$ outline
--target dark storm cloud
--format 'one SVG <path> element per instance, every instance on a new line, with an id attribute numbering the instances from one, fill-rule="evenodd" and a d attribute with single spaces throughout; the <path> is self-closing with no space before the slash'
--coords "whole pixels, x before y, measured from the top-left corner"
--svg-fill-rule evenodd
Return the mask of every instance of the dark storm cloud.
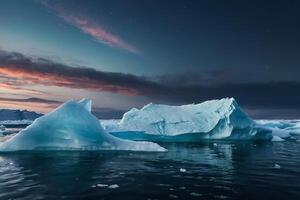
<path id="1" fill-rule="evenodd" d="M 274 108 L 291 109 L 300 109 L 300 81 L 296 81 L 297 74 L 293 75 L 290 80 L 284 75 L 279 81 L 275 81 L 274 77 L 265 72 L 257 75 L 257 77 L 250 78 L 251 71 L 247 73 L 239 73 L 229 70 L 206 72 L 201 75 L 194 74 L 190 76 L 169 76 L 152 78 L 120 73 L 102 72 L 91 68 L 81 67 L 70 67 L 70 66 L 43 59 L 31 59 L 19 53 L 11 53 L 0 51 L 0 72 L 1 76 L 11 78 L 18 84 L 28 85 L 35 84 L 56 86 L 85 89 L 97 91 L 104 91 L 127 94 L 128 95 L 141 95 L 150 97 L 154 102 L 158 102 L 171 104 L 188 103 L 197 103 L 205 100 L 226 97 L 234 97 L 244 107 L 248 109 L 270 109 Z M 279 73 L 275 77 L 281 75 Z"/>

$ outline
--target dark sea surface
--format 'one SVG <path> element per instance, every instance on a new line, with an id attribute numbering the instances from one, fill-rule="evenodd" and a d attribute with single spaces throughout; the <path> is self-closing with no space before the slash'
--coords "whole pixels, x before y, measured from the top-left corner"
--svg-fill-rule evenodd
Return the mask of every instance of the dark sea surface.
<path id="1" fill-rule="evenodd" d="M 43 199 L 91 199 L 124 200 L 185 199 L 282 199 L 294 200 L 300 199 L 300 142 L 288 141 L 284 142 L 268 142 L 264 143 L 244 142 L 212 142 L 199 144 L 169 143 L 160 144 L 170 150 L 166 152 L 155 153 L 135 152 L 119 152 L 113 151 L 91 152 L 24 152 L 0 154 L 0 199 L 6 200 L 11 199 L 24 199 L 28 200 Z"/>

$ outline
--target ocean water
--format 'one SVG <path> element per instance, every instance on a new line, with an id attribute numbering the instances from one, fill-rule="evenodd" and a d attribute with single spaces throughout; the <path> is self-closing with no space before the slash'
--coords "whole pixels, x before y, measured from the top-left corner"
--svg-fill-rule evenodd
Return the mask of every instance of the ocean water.
<path id="1" fill-rule="evenodd" d="M 158 153 L 128 152 L 105 151 L 99 152 L 24 152 L 0 154 L 0 199 L 24 199 L 28 200 L 41 199 L 93 199 L 122 200 L 187 199 L 286 199 L 293 200 L 300 199 L 300 143 L 292 141 L 284 142 L 266 142 L 262 143 L 246 142 L 208 142 L 199 144 L 169 143 L 161 143 L 170 151 Z"/>

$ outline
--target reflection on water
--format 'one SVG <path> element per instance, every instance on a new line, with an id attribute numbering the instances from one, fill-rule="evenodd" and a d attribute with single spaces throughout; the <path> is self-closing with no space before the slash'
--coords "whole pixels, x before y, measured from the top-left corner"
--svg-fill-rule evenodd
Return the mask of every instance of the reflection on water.
<path id="1" fill-rule="evenodd" d="M 214 199 L 300 199 L 300 143 L 293 142 L 269 143 L 232 142 L 227 143 L 179 144 L 161 144 L 170 151 L 162 153 L 106 152 L 31 152 L 0 154 L 0 199 L 123 199 Z M 111 188 L 107 187 L 116 184 L 120 187 Z M 275 163 L 279 165 L 280 169 L 274 168 Z"/>

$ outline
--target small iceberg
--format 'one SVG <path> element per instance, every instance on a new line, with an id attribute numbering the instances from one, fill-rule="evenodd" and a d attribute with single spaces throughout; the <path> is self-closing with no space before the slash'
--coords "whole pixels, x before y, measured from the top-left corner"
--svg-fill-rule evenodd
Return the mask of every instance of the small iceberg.
<path id="1" fill-rule="evenodd" d="M 113 189 L 119 188 L 119 185 L 118 184 L 114 184 L 109 186 L 108 187 L 108 188 Z"/>
<path id="2" fill-rule="evenodd" d="M 91 100 L 85 99 L 78 102 L 71 100 L 65 103 L 49 113 L 35 120 L 32 124 L 9 139 L 0 143 L 0 152 L 9 151 L 32 150 L 119 150 L 142 151 L 165 151 L 167 150 L 157 144 L 150 142 L 136 142 L 117 138 L 109 134 L 104 130 L 96 117 L 91 114 Z"/>
<path id="3" fill-rule="evenodd" d="M 155 104 L 149 104 L 140 109 L 134 108 L 124 114 L 122 119 L 119 121 L 105 121 L 103 124 L 106 130 L 115 136 L 122 138 L 137 140 L 183 142 L 194 142 L 206 139 L 219 139 L 242 140 L 247 140 L 251 139 L 256 140 L 271 140 L 273 130 L 263 125 L 257 123 L 245 114 L 233 98 L 224 98 L 219 100 L 212 100 L 197 104 L 193 104 L 178 106 L 174 106 Z"/>
<path id="4" fill-rule="evenodd" d="M 186 172 L 187 172 L 187 170 L 183 168 L 179 168 L 181 169 L 179 171 L 183 173 Z"/>

